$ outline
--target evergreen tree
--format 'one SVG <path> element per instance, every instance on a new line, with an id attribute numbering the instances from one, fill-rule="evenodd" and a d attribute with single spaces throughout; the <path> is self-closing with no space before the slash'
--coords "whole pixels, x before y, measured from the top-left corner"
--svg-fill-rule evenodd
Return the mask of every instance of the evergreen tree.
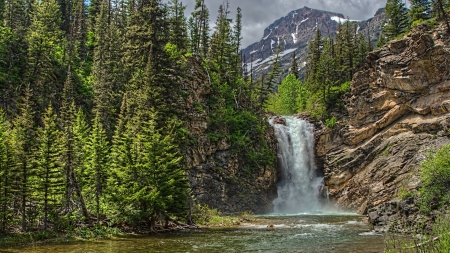
<path id="1" fill-rule="evenodd" d="M 14 158 L 11 127 L 6 118 L 4 113 L 2 109 L 0 109 L 0 231 L 6 232 L 7 225 L 11 223 L 12 215 L 11 208 L 13 203 L 12 178 L 12 169 L 14 165 Z"/>
<path id="2" fill-rule="evenodd" d="M 27 35 L 29 64 L 28 77 L 32 85 L 32 89 L 36 95 L 38 105 L 43 112 L 49 103 L 55 104 L 59 100 L 63 82 L 58 77 L 57 72 L 59 72 L 64 54 L 63 39 L 65 34 L 60 30 L 61 24 L 61 15 L 60 8 L 55 0 L 50 0 L 46 1 L 35 1 L 33 4 L 33 10 L 31 18 L 31 23 Z"/>
<path id="3" fill-rule="evenodd" d="M 188 27 L 191 44 L 191 49 L 192 53 L 200 55 L 205 58 L 206 58 L 210 46 L 209 41 L 209 11 L 203 0 L 196 0 L 195 9 L 188 21 Z"/>
<path id="4" fill-rule="evenodd" d="M 388 41 L 386 37 L 383 33 L 380 33 L 380 35 L 376 45 L 377 48 L 379 48 L 385 45 L 385 43 L 386 45 Z"/>
<path id="5" fill-rule="evenodd" d="M 431 4 L 429 0 L 410 0 L 410 6 L 409 17 L 411 22 L 419 21 L 428 19 L 430 16 L 431 8 Z"/>
<path id="6" fill-rule="evenodd" d="M 128 214 L 128 218 L 136 221 L 144 218 L 149 220 L 151 229 L 154 229 L 156 222 L 162 219 L 165 220 L 174 215 L 181 217 L 185 214 L 188 188 L 185 172 L 181 165 L 182 158 L 176 145 L 177 141 L 175 140 L 179 122 L 174 121 L 168 122 L 167 128 L 164 131 L 165 135 L 156 129 L 156 115 L 151 112 L 146 116 L 147 120 L 143 121 L 139 119 L 134 120 L 134 125 L 139 125 L 140 133 L 130 140 L 129 133 L 116 141 L 116 152 L 129 155 L 114 158 L 115 176 L 114 184 L 116 190 L 114 196 L 121 205 L 119 213 L 124 214 Z M 132 131 L 132 124 L 127 123 L 125 133 Z"/>
<path id="7" fill-rule="evenodd" d="M 60 161 L 60 158 L 62 151 L 60 139 L 61 135 L 56 124 L 56 117 L 51 106 L 49 106 L 43 117 L 43 127 L 39 128 L 37 137 L 38 145 L 38 149 L 36 155 L 36 163 L 37 167 L 36 180 L 36 198 L 43 210 L 43 229 L 47 231 L 50 219 L 48 215 L 52 215 L 56 219 L 58 215 L 56 208 L 60 206 L 64 192 L 64 184 L 63 165 Z"/>
<path id="8" fill-rule="evenodd" d="M 295 51 L 294 51 L 292 59 L 291 67 L 290 69 L 290 73 L 294 75 L 297 79 L 299 78 L 298 73 L 299 69 L 296 57 L 296 55 Z"/>
<path id="9" fill-rule="evenodd" d="M 115 122 L 119 112 L 120 99 L 124 89 L 122 72 L 120 68 L 122 54 L 120 51 L 123 41 L 121 32 L 114 22 L 109 22 L 110 16 L 110 11 L 108 5 L 109 1 L 103 0 L 100 7 L 100 12 L 98 16 L 95 29 L 96 45 L 94 51 L 92 74 L 92 83 L 94 95 L 94 113 L 98 114 L 107 134 L 108 138 L 112 138 Z"/>
<path id="10" fill-rule="evenodd" d="M 387 22 L 383 29 L 383 32 L 390 40 L 403 33 L 407 31 L 409 27 L 408 12 L 403 1 L 401 0 L 387 0 L 385 12 L 388 18 Z"/>
<path id="11" fill-rule="evenodd" d="M 65 185 L 64 213 L 70 213 L 77 210 L 79 208 L 82 212 L 84 217 L 87 219 L 88 215 L 84 200 L 78 180 L 75 174 L 77 167 L 82 165 L 82 161 L 77 157 L 85 150 L 76 145 L 77 132 L 77 116 L 75 102 L 74 103 L 75 92 L 72 83 L 69 69 L 68 74 L 69 72 L 64 89 L 60 120 L 60 125 L 63 131 L 61 140 L 63 148 L 62 156 L 62 160 L 64 163 Z"/>
<path id="12" fill-rule="evenodd" d="M 85 190 L 89 198 L 88 202 L 93 203 L 97 217 L 97 221 L 99 220 L 100 210 L 100 206 L 102 201 L 108 173 L 107 168 L 109 161 L 109 154 L 110 148 L 107 139 L 106 133 L 103 127 L 98 113 L 94 119 L 94 120 L 86 152 L 87 152 L 87 165 L 84 176 L 86 179 L 86 185 Z"/>
<path id="13" fill-rule="evenodd" d="M 13 122 L 14 127 L 13 129 L 13 133 L 15 148 L 16 163 L 13 170 L 14 184 L 13 189 L 15 196 L 18 200 L 15 207 L 20 210 L 21 216 L 21 225 L 22 231 L 27 231 L 28 227 L 28 210 L 30 194 L 30 177 L 34 175 L 33 164 L 32 162 L 33 158 L 33 149 L 35 146 L 35 142 L 36 138 L 34 128 L 34 114 L 32 110 L 31 93 L 28 87 L 19 105 L 20 114 L 16 116 Z"/>
<path id="14" fill-rule="evenodd" d="M 3 26 L 1 29 L 2 43 L 0 55 L 0 72 L 2 72 L 0 75 L 0 106 L 7 111 L 17 111 L 16 103 L 19 103 L 19 97 L 23 94 L 24 80 L 27 64 L 26 51 L 27 53 L 27 46 L 25 40 L 27 22 L 28 16 L 25 10 L 26 1 L 22 0 L 12 0 L 6 2 L 5 10 L 3 14 Z"/>

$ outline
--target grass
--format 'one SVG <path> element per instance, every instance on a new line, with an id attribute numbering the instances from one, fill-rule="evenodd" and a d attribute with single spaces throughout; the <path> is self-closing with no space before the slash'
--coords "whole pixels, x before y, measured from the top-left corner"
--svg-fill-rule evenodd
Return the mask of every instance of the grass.
<path id="1" fill-rule="evenodd" d="M 0 234 L 0 248 L 14 247 L 24 245 L 40 243 L 47 242 L 65 242 L 85 240 L 91 240 L 112 238 L 124 234 L 117 228 L 113 227 L 109 227 L 101 225 L 95 225 L 90 227 L 86 227 L 68 228 L 67 230 L 58 232 L 50 231 L 44 231 L 22 232 L 10 234 Z"/>

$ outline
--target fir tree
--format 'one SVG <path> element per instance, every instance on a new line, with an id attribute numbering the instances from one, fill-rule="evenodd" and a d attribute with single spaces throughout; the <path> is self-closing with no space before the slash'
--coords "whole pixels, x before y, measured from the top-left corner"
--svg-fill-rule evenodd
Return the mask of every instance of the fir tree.
<path id="1" fill-rule="evenodd" d="M 63 50 L 63 43 L 64 33 L 60 30 L 61 24 L 61 15 L 60 8 L 55 0 L 49 0 L 47 1 L 35 1 L 33 5 L 33 10 L 31 18 L 31 24 L 27 34 L 29 64 L 28 77 L 31 81 L 32 87 L 38 99 L 37 103 L 41 111 L 44 111 L 46 106 L 50 103 L 54 105 L 59 98 L 63 82 L 57 78 L 57 73 L 62 63 L 62 59 L 64 55 Z"/>
<path id="2" fill-rule="evenodd" d="M 428 19 L 430 16 L 431 8 L 431 4 L 429 0 L 410 0 L 410 10 L 408 14 L 411 22 L 419 21 Z"/>
<path id="3" fill-rule="evenodd" d="M 0 231 L 5 232 L 8 224 L 11 222 L 12 214 L 11 209 L 13 202 L 12 177 L 13 175 L 11 171 L 14 165 L 14 158 L 12 136 L 11 127 L 6 119 L 5 115 L 0 108 Z"/>
<path id="4" fill-rule="evenodd" d="M 408 12 L 403 1 L 401 0 L 387 0 L 385 12 L 388 18 L 387 22 L 383 29 L 383 32 L 390 40 L 403 33 L 407 31 L 409 27 Z"/>
<path id="5" fill-rule="evenodd" d="M 97 221 L 99 220 L 100 210 L 100 206 L 102 201 L 108 173 L 107 168 L 109 161 L 109 153 L 110 149 L 105 130 L 103 128 L 99 115 L 95 116 L 93 124 L 86 152 L 87 152 L 87 165 L 84 176 L 86 179 L 87 186 L 85 189 L 91 203 L 94 203 L 95 208 L 95 212 L 97 216 Z"/>
<path id="6" fill-rule="evenodd" d="M 294 75 L 297 79 L 299 78 L 298 73 L 299 69 L 296 57 L 296 55 L 295 51 L 294 51 L 292 59 L 291 67 L 290 69 L 290 73 Z"/>
<path id="7" fill-rule="evenodd" d="M 27 65 L 27 59 L 26 57 L 27 47 L 25 39 L 28 15 L 25 10 L 24 6 L 26 5 L 25 1 L 21 0 L 6 1 L 5 11 L 3 13 L 2 44 L 1 48 L 5 51 L 0 52 L 1 61 L 0 59 L 0 69 L 3 73 L 0 76 L 0 106 L 7 111 L 16 111 L 17 109 L 16 103 L 19 103 L 19 97 L 23 94 L 24 90 L 23 87 Z"/>
<path id="8" fill-rule="evenodd" d="M 35 142 L 36 138 L 34 129 L 34 114 L 32 110 L 31 93 L 28 87 L 24 94 L 26 95 L 22 98 L 19 109 L 20 113 L 13 121 L 14 128 L 13 129 L 13 133 L 15 148 L 16 163 L 14 167 L 13 175 L 15 184 L 14 184 L 13 189 L 15 196 L 19 201 L 16 205 L 21 205 L 14 207 L 19 209 L 21 214 L 21 225 L 22 231 L 27 231 L 28 226 L 28 206 L 30 195 L 30 177 L 34 175 L 33 164 L 32 162 L 33 158 L 33 149 L 35 146 Z"/>
<path id="9" fill-rule="evenodd" d="M 63 166 L 60 161 L 60 158 L 62 151 L 60 140 L 61 135 L 56 124 L 56 115 L 54 114 L 51 106 L 49 106 L 43 117 L 43 127 L 39 128 L 37 137 L 38 145 L 38 149 L 36 155 L 37 174 L 36 175 L 36 197 L 43 209 L 43 229 L 47 231 L 49 223 L 49 215 L 54 215 L 57 219 L 56 209 L 61 203 L 64 192 L 64 183 Z"/>

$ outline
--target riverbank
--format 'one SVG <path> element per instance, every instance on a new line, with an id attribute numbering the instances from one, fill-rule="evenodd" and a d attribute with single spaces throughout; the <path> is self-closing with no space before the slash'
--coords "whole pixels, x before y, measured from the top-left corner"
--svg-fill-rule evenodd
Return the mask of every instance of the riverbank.
<path id="1" fill-rule="evenodd" d="M 4 234 L 0 234 L 0 249 L 50 243 L 67 243 L 91 241 L 149 235 L 174 232 L 184 230 L 188 230 L 212 228 L 235 228 L 245 222 L 250 222 L 254 220 L 247 214 L 236 216 L 225 216 L 213 209 L 208 209 L 204 216 L 198 217 L 198 224 L 190 225 L 173 221 L 166 227 L 161 224 L 152 230 L 149 226 L 143 224 L 135 226 L 131 226 L 124 223 L 109 226 L 102 224 L 91 225 L 87 226 L 71 227 L 65 230 L 57 232 L 51 231 L 44 231 L 22 232 Z"/>
<path id="2" fill-rule="evenodd" d="M 6 250 L 10 253 L 32 252 L 36 253 L 59 252 L 74 253 L 79 252 L 134 253 L 155 252 L 299 252 L 299 248 L 305 252 L 339 252 L 344 253 L 371 252 L 382 252 L 384 246 L 383 235 L 372 233 L 370 228 L 362 216 L 347 214 L 301 214 L 297 215 L 280 215 L 252 216 L 248 217 L 249 221 L 242 219 L 239 225 L 226 226 L 222 223 L 199 226 L 202 228 L 174 232 L 153 234 L 151 235 L 117 236 L 104 240 L 100 239 L 70 242 L 40 244 L 17 247 Z"/>

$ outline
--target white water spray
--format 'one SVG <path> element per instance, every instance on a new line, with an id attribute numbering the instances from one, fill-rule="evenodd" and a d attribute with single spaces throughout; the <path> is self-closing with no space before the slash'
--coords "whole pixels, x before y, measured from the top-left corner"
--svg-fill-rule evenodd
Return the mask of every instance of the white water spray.
<path id="1" fill-rule="evenodd" d="M 321 210 L 320 192 L 323 186 L 323 177 L 318 176 L 314 159 L 314 126 L 306 121 L 289 116 L 285 117 L 286 125 L 272 123 L 273 118 L 269 120 L 271 125 L 274 127 L 276 136 L 278 141 L 278 161 L 281 168 L 281 177 L 277 185 L 278 194 L 278 198 L 273 201 L 275 213 L 286 214 L 309 213 L 315 213 Z"/>

